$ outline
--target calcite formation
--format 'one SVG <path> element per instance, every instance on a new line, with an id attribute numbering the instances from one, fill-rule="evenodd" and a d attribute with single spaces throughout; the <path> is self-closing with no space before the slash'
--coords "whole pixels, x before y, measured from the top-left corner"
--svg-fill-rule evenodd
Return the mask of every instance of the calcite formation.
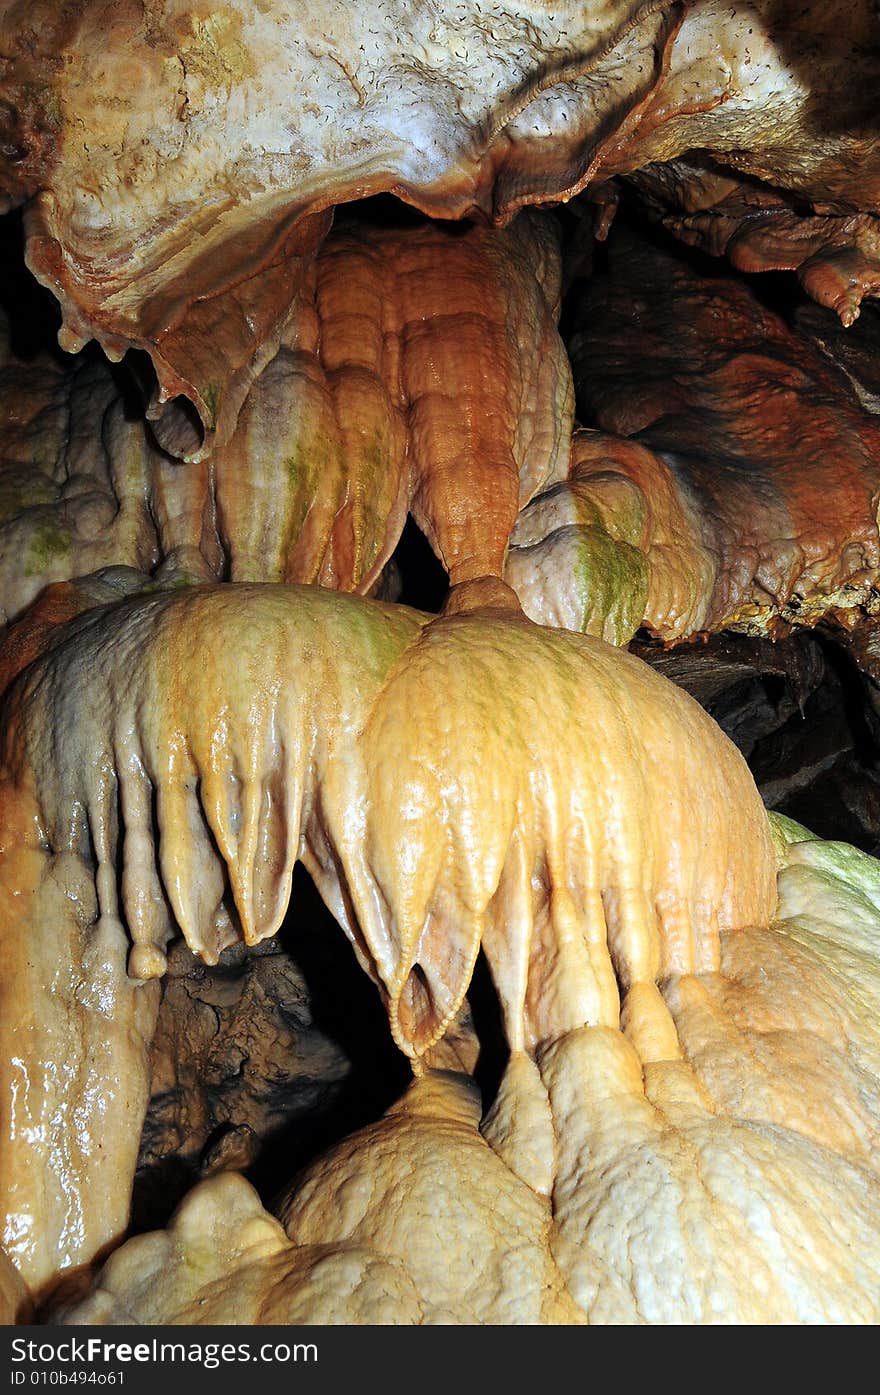
<path id="1" fill-rule="evenodd" d="M 880 268 L 876 7 L 865 0 L 806 5 L 794 19 L 771 0 L 575 4 L 318 2 L 293 16 L 281 1 L 9 0 L 0 14 L 0 208 L 20 230 L 27 265 L 60 306 L 59 348 L 46 342 L 9 277 L 0 278 L 0 1189 L 0 1318 L 84 1322 L 636 1323 L 869 1322 L 878 1320 L 879 874 L 873 858 L 767 814 L 745 761 L 697 701 L 624 648 L 639 630 L 645 653 L 732 628 L 767 639 L 807 628 L 840 637 L 876 688 L 880 493 L 876 308 Z M 362 1116 L 273 1201 L 244 1179 L 264 1143 L 307 1108 L 279 1102 L 287 1057 L 299 1056 L 330 1091 L 349 1064 L 314 1031 L 294 960 L 264 950 L 288 923 L 297 863 L 304 866 L 370 982 L 413 1082 Z M 173 1157 L 197 1182 L 164 1228 L 130 1237 L 135 1172 Z M 433 610 L 409 606 L 405 556 L 420 531 L 444 581 Z M 784 293 L 754 275 L 793 270 Z M 481 973 L 494 1019 L 479 1011 Z M 482 1054 L 495 1034 L 495 1079 Z"/>
<path id="2" fill-rule="evenodd" d="M 164 972 L 166 943 L 176 928 L 209 964 L 239 936 L 251 945 L 276 932 L 287 910 L 294 862 L 302 859 L 386 1001 L 394 1039 L 416 1061 L 438 1041 L 461 1005 L 481 943 L 494 976 L 511 1051 L 530 1054 L 586 1023 L 629 1027 L 649 1056 L 674 1050 L 674 1031 L 654 988 L 657 977 L 715 967 L 720 928 L 769 922 L 776 896 L 767 819 L 743 761 L 697 705 L 636 660 L 587 637 L 543 629 L 508 611 L 466 612 L 438 618 L 311 588 L 226 586 L 166 592 L 93 609 L 56 631 L 52 645 L 9 689 L 5 703 L 3 766 L 10 805 L 21 812 L 9 897 L 20 887 L 19 859 L 26 860 L 35 883 L 60 862 L 83 887 L 81 935 L 107 959 L 105 997 L 133 1043 L 155 1001 L 146 982 Z M 99 1166 L 119 1168 L 119 1183 L 103 1180 L 101 1210 L 70 1235 L 68 1163 L 22 1166 L 33 1129 L 57 1120 L 55 1093 L 40 1082 L 36 1066 L 52 1050 L 40 1015 L 26 1053 L 13 1057 L 25 1083 L 29 1128 L 12 1127 L 7 1194 L 16 1199 L 6 1247 L 34 1282 L 97 1249 L 127 1198 L 147 1088 L 143 1055 L 126 1063 L 132 1120 L 102 1152 Z M 76 981 L 54 985 L 69 1035 L 85 1040 L 93 1019 L 79 1027 Z M 36 895 L 27 910 L 47 927 L 17 932 L 33 953 L 34 935 L 50 942 L 62 932 Z M 28 1230 L 23 1219 L 39 1208 L 64 1216 Z M 94 1196 L 98 1182 L 82 1176 L 76 1193 Z M 119 961 L 128 929 L 128 979 Z M 93 865 L 97 905 L 86 900 Z M 540 674 L 540 709 L 531 687 Z"/>
<path id="3" fill-rule="evenodd" d="M 245 1322 L 734 1322 L 855 1322 L 875 1320 L 878 1277 L 876 1188 L 880 880 L 876 861 L 841 845 L 812 840 L 797 826 L 778 821 L 780 910 L 772 928 L 724 932 L 717 970 L 670 977 L 663 990 L 681 1040 L 681 1058 L 644 1065 L 624 1036 L 604 1026 L 583 1027 L 564 1036 L 539 1057 L 558 1141 L 548 1199 L 505 1166 L 479 1137 L 479 1106 L 461 1076 L 429 1074 L 381 1120 L 315 1164 L 290 1192 L 280 1208 L 283 1231 L 240 1177 L 213 1179 L 191 1193 L 168 1230 L 129 1241 L 99 1273 L 92 1295 L 64 1315 L 74 1323 Z"/>
<path id="4" fill-rule="evenodd" d="M 830 617 L 849 627 L 876 613 L 880 536 L 878 532 L 880 433 L 848 380 L 814 344 L 767 307 L 749 287 L 721 274 L 701 275 L 674 256 L 630 234 L 611 241 L 611 274 L 594 278 L 584 289 L 572 351 L 581 411 L 589 414 L 602 430 L 628 438 L 624 446 L 604 439 L 601 449 L 675 525 L 674 570 L 652 565 L 645 624 L 664 640 L 732 626 L 764 634 Z"/>
<path id="5" fill-rule="evenodd" d="M 398 230 L 355 227 L 333 234 L 311 266 L 284 331 L 280 347 L 252 388 L 231 438 L 207 464 L 174 461 L 127 404 L 124 387 L 105 362 L 81 354 L 66 363 L 47 353 L 22 361 L 7 342 L 0 383 L 4 431 L 0 533 L 0 598 L 7 618 L 14 619 L 50 584 L 114 565 L 155 573 L 156 579 L 308 582 L 361 593 L 375 589 L 410 512 L 431 542 L 454 584 L 484 575 L 500 576 L 516 515 L 539 490 L 567 477 L 573 410 L 572 372 L 556 324 L 562 283 L 558 233 L 551 219 L 528 212 L 508 230 L 446 229 L 428 223 Z"/>
<path id="6" fill-rule="evenodd" d="M 661 222 L 681 240 L 717 256 L 726 256 L 732 265 L 745 272 L 793 270 L 806 291 L 818 304 L 835 310 L 843 326 L 849 328 L 859 316 L 863 300 L 880 290 L 880 221 L 874 212 L 857 211 L 865 205 L 823 204 L 821 211 L 809 217 L 771 186 L 740 178 L 712 163 L 692 158 L 644 167 L 632 176 L 633 185 Z"/>
<path id="7" fill-rule="evenodd" d="M 566 476 L 574 402 L 570 366 L 556 326 L 562 278 L 557 233 L 553 221 L 529 212 L 501 233 L 428 224 L 400 229 L 342 227 L 327 239 L 285 331 L 284 346 L 254 387 L 231 442 L 215 454 L 218 526 L 232 580 L 317 582 L 335 589 L 369 591 L 398 542 L 408 511 L 426 535 L 454 584 L 484 575 L 500 575 L 516 514 L 541 487 Z"/>
<path id="8" fill-rule="evenodd" d="M 201 425 L 179 438 L 180 412 L 173 411 L 164 438 L 194 455 L 230 435 L 252 380 L 277 349 L 286 314 L 308 261 L 328 228 L 332 206 L 388 190 L 434 216 L 507 218 L 524 204 L 572 196 L 592 184 L 702 147 L 732 169 L 783 190 L 798 208 L 877 214 L 878 164 L 873 132 L 875 14 L 867 0 L 808 5 L 795 25 L 785 24 L 774 3 L 639 4 L 624 0 L 599 7 L 464 3 L 454 13 L 387 0 L 338 9 L 319 3 L 292 26 L 281 2 L 255 8 L 238 0 L 204 11 L 176 0 L 144 7 L 135 0 L 79 0 L 60 11 L 21 0 L 7 6 L 0 41 L 7 61 L 3 185 L 7 207 L 27 202 L 28 263 L 61 300 L 67 349 L 95 336 L 113 357 L 136 345 L 150 353 L 158 377 L 152 415 L 180 397 L 193 405 Z"/>
<path id="9" fill-rule="evenodd" d="M 519 596 L 525 613 L 537 622 L 597 635 L 616 645 L 625 645 L 642 627 L 669 644 L 709 630 L 708 613 L 719 564 L 693 498 L 659 454 L 623 436 L 582 427 L 572 436 L 568 479 L 539 493 L 521 512 L 512 530 L 504 574 Z"/>

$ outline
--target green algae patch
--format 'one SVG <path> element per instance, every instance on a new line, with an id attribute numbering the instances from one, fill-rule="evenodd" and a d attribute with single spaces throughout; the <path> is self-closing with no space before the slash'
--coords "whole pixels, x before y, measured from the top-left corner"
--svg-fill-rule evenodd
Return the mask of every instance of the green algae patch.
<path id="1" fill-rule="evenodd" d="M 880 861 L 852 845 L 842 842 L 821 840 L 811 837 L 805 842 L 798 842 L 789 848 L 788 867 L 808 868 L 827 887 L 837 886 L 844 889 L 849 897 L 856 897 L 870 904 L 876 912 L 880 912 Z"/>
<path id="2" fill-rule="evenodd" d="M 216 430 L 219 403 L 221 395 L 221 386 L 216 380 L 207 384 L 202 395 L 209 417 L 209 425 L 211 430 Z"/>
<path id="3" fill-rule="evenodd" d="M 574 570 L 573 582 L 583 614 L 582 632 L 598 636 L 619 647 L 629 642 L 641 623 L 648 595 L 649 565 L 644 553 L 629 544 L 615 540 L 601 527 L 581 527 Z"/>
<path id="4" fill-rule="evenodd" d="M 785 865 L 788 861 L 789 848 L 795 844 L 807 841 L 819 841 L 816 835 L 794 820 L 780 813 L 773 811 L 768 811 L 768 815 L 772 839 L 779 866 Z"/>
<path id="5" fill-rule="evenodd" d="M 36 521 L 30 536 L 24 572 L 27 577 L 39 576 L 50 572 L 54 563 L 69 555 L 71 544 L 70 532 L 51 514 L 45 514 Z"/>

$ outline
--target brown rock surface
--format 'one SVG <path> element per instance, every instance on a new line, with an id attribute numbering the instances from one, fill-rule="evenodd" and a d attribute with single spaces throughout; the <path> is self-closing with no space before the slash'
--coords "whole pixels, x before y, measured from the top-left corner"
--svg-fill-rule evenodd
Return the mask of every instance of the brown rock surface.
<path id="1" fill-rule="evenodd" d="M 712 162 L 698 156 L 640 169 L 631 180 L 647 207 L 682 241 L 716 256 L 725 256 L 738 270 L 749 273 L 794 269 L 805 291 L 820 305 L 834 310 L 845 329 L 858 319 L 863 298 L 880 292 L 880 220 L 877 216 L 877 174 L 869 175 L 865 186 L 843 203 L 822 199 L 815 215 L 804 211 L 803 204 L 756 180 L 742 180 Z M 872 155 L 873 141 L 865 144 Z M 866 207 L 874 212 L 858 212 Z"/>
<path id="2" fill-rule="evenodd" d="M 280 1133 L 319 1131 L 322 1118 L 338 1096 L 352 1065 L 343 1048 L 314 1023 L 307 984 L 290 955 L 274 940 L 267 948 L 274 952 L 256 954 L 228 951 L 219 965 L 207 970 L 181 942 L 172 951 L 151 1052 L 151 1100 L 140 1145 L 135 1209 L 139 1222 L 156 1211 L 166 1217 L 173 1202 L 198 1175 L 233 1169 L 247 1171 Z"/>
<path id="3" fill-rule="evenodd" d="M 344 590 L 370 591 L 398 541 L 408 509 L 455 582 L 486 574 L 500 575 L 515 514 L 541 488 L 566 476 L 573 403 L 570 368 L 557 329 L 561 272 L 554 221 L 528 211 L 503 231 L 428 223 L 396 229 L 354 224 L 339 227 L 324 244 L 285 331 L 283 347 L 255 384 L 230 443 L 215 453 L 217 520 L 230 580 L 312 582 Z"/>
<path id="4" fill-rule="evenodd" d="M 864 410 L 848 381 L 815 346 L 764 305 L 748 285 L 724 275 L 700 275 L 682 259 L 629 233 L 612 239 L 610 273 L 586 284 L 572 347 L 580 409 L 604 430 L 628 437 L 656 457 L 655 476 L 668 478 L 680 503 L 686 557 L 710 559 L 712 575 L 689 563 L 686 575 L 697 601 L 690 623 L 696 631 L 737 627 L 771 634 L 778 625 L 814 624 L 828 614 L 847 615 L 850 625 L 876 609 L 880 541 L 876 522 L 880 487 L 880 434 L 874 417 Z M 679 631 L 654 624 L 661 637 L 679 637 Z"/>
<path id="5" fill-rule="evenodd" d="M 392 229 L 354 223 L 332 235 L 307 275 L 279 348 L 253 386 L 231 438 L 207 462 L 182 464 L 165 454 L 138 413 L 134 385 L 96 353 L 19 355 L 6 332 L 0 365 L 0 603 L 7 618 L 16 618 L 47 586 L 114 565 L 152 574 L 159 584 L 202 579 L 303 582 L 368 593 L 376 588 L 410 511 L 455 581 L 501 572 L 516 512 L 539 490 L 566 475 L 573 405 L 570 367 L 557 328 L 561 275 L 556 224 L 528 210 L 504 231 L 429 224 Z"/>

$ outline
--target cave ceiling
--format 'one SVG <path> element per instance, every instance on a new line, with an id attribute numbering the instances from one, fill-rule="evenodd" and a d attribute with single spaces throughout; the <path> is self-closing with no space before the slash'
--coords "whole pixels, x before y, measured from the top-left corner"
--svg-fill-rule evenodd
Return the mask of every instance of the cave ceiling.
<path id="1" fill-rule="evenodd" d="M 24 205 L 28 265 L 62 303 L 62 346 L 74 351 L 94 337 L 113 358 L 136 346 L 150 354 L 157 380 L 149 413 L 161 419 L 164 404 L 182 397 L 194 406 L 199 424 L 166 423 L 162 441 L 176 453 L 190 458 L 230 436 L 250 384 L 274 352 L 305 268 L 340 204 L 388 191 L 434 217 L 506 222 L 525 204 L 563 202 L 612 178 L 636 174 L 664 219 L 748 268 L 796 266 L 812 295 L 851 320 L 862 296 L 876 288 L 880 167 L 875 138 L 876 14 L 861 0 L 806 6 L 793 23 L 784 3 L 508 6 L 504 3 L 316 5 L 291 20 L 284 3 L 211 5 L 84 2 L 40 5 L 24 0 L 5 6 L 0 44 L 5 66 L 1 182 L 5 207 Z"/>

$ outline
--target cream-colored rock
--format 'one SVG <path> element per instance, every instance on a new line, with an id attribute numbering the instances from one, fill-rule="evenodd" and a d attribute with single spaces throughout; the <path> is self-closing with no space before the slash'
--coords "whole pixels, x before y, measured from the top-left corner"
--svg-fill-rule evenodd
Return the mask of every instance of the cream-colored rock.
<path id="1" fill-rule="evenodd" d="M 22 675 L 12 691 L 5 726 L 5 765 L 22 782 L 34 771 L 47 836 L 55 847 L 94 856 L 101 914 L 126 918 L 134 945 L 130 969 L 139 978 L 162 972 L 164 944 L 176 924 L 209 963 L 239 935 L 251 944 L 277 931 L 289 900 L 293 863 L 301 857 L 387 1000 L 395 1038 L 417 1056 L 440 1037 L 461 1003 L 481 941 L 493 969 L 512 1045 L 518 1050 L 586 1022 L 618 1022 L 617 976 L 625 988 L 675 970 L 714 968 L 720 927 L 768 922 L 775 900 L 771 841 L 763 809 L 743 760 L 697 704 L 642 663 L 593 639 L 538 627 L 519 616 L 493 610 L 436 617 L 310 588 L 225 586 L 140 597 L 71 622 L 68 637 Z"/>
<path id="2" fill-rule="evenodd" d="M 634 658 L 588 637 L 547 630 L 503 609 L 429 616 L 316 588 L 227 585 L 149 594 L 91 610 L 53 633 L 52 645 L 8 690 L 1 763 L 11 830 L 22 829 L 0 872 L 0 886 L 14 911 L 7 930 L 16 955 L 3 991 L 36 994 L 40 1071 L 49 1077 L 63 1054 L 57 1032 L 85 1043 L 94 1018 L 68 1017 L 94 1001 L 107 1017 L 81 1067 L 96 1073 L 75 1082 L 48 1148 L 43 1128 L 16 1127 L 4 1174 L 11 1210 L 10 1253 L 60 1268 L 92 1253 L 91 1232 L 79 1216 L 98 1194 L 76 1160 L 95 1149 L 93 1127 L 75 1134 L 77 1093 L 99 1102 L 105 1087 L 124 1110 L 106 1158 L 118 1207 L 124 1208 L 145 1100 L 144 1042 L 153 1022 L 134 1014 L 156 1003 L 142 984 L 165 970 L 165 944 L 177 928 L 208 964 L 239 937 L 252 944 L 276 932 L 288 907 L 294 862 L 302 859 L 386 1002 L 395 1040 L 416 1059 L 440 1040 L 461 1006 L 482 943 L 493 975 L 512 1049 L 530 1051 L 586 1024 L 619 1025 L 618 982 L 629 996 L 661 975 L 717 968 L 720 929 L 768 922 L 775 903 L 774 855 L 764 810 L 741 756 L 693 700 Z M 46 879 L 54 897 L 35 932 L 21 888 Z M 54 937 L 67 946 L 60 979 L 33 947 Z M 102 1202 L 101 1225 L 115 1234 L 121 1214 Z M 6 1107 L 15 1109 L 19 1084 L 14 1068 L 7 1081 Z M 56 1197 L 50 1214 L 32 1192 L 43 1185 Z M 102 990 L 91 987 L 93 955 L 99 955 Z M 58 935 L 58 907 L 78 925 Z M 130 981 L 120 975 L 127 944 Z"/>
<path id="3" fill-rule="evenodd" d="M 296 17 L 275 0 L 258 8 L 233 0 L 215 15 L 197 15 L 181 0 L 170 0 L 145 15 L 140 4 L 83 0 L 62 15 L 28 16 L 40 38 L 29 49 L 18 43 L 19 7 L 6 15 L 4 39 L 14 56 L 7 82 L 10 160 L 2 168 L 7 202 L 33 198 L 28 213 L 28 264 L 59 293 L 65 311 L 64 346 L 75 349 L 94 335 L 114 357 L 134 343 L 151 353 L 160 384 L 152 412 L 161 417 L 163 401 L 183 394 L 195 405 L 208 438 L 227 439 L 253 378 L 272 356 L 307 264 L 331 220 L 322 210 L 364 195 L 391 190 L 430 213 L 461 217 L 475 208 L 510 212 L 581 173 L 581 145 L 593 128 L 628 110 L 650 89 L 671 24 L 665 15 L 624 0 L 588 12 L 579 6 L 500 6 L 489 23 L 478 5 L 448 15 L 428 6 L 376 0 L 366 6 L 316 7 Z M 164 443 L 178 453 L 199 451 L 180 412 L 158 427 Z M 548 145 L 549 167 L 536 166 L 536 151 Z M 577 80 L 592 99 L 579 111 Z"/>
<path id="4" fill-rule="evenodd" d="M 242 1178 L 230 1173 L 202 1184 L 188 1196 L 167 1230 L 130 1241 L 117 1252 L 98 1276 L 92 1296 L 63 1315 L 69 1323 L 303 1323 L 405 1324 L 581 1322 L 546 1246 L 550 1209 L 502 1164 L 478 1135 L 479 1094 L 465 1077 L 436 1073 L 419 1080 L 381 1121 L 351 1138 L 310 1169 L 283 1211 L 290 1240 Z"/>
<path id="5" fill-rule="evenodd" d="M 375 1125 L 352 1137 L 312 1168 L 278 1208 L 284 1227 L 294 1243 L 372 1248 L 406 1268 L 418 1296 L 425 1321 L 467 1323 L 579 1322 L 580 1316 L 565 1291 L 545 1244 L 551 1216 L 548 1204 L 512 1174 L 479 1135 L 479 1092 L 463 1078 L 430 1074 L 421 1080 Z"/>
<path id="6" fill-rule="evenodd" d="M 876 1323 L 880 1314 L 880 1177 L 876 1139 L 880 1120 L 880 939 L 880 864 L 854 849 L 809 838 L 788 820 L 773 820 L 780 861 L 780 914 L 770 928 L 725 931 L 718 971 L 670 976 L 662 985 L 673 1025 L 671 1054 L 646 1060 L 632 1041 L 658 1043 L 644 1025 L 659 1010 L 645 998 L 626 1032 L 605 1026 L 581 1026 L 529 1057 L 515 1055 L 495 1106 L 477 1134 L 478 1104 L 462 1077 L 428 1074 L 378 1123 L 333 1149 L 290 1189 L 280 1208 L 289 1242 L 240 1179 L 228 1176 L 198 1187 L 167 1231 L 128 1242 L 98 1276 L 92 1296 L 65 1316 L 71 1322 L 249 1321 L 455 1323 L 534 1322 L 701 1324 Z"/>
<path id="7" fill-rule="evenodd" d="M 490 15 L 474 0 L 447 14 L 430 5 L 378 0 L 356 6 L 317 4 L 291 22 L 281 0 L 255 6 L 230 0 L 217 12 L 195 14 L 184 0 L 167 0 L 146 10 L 135 0 L 79 0 L 59 13 L 52 0 L 29 1 L 25 31 L 22 2 L 6 7 L 2 50 L 10 55 L 4 90 L 5 154 L 0 176 L 6 206 L 24 202 L 29 264 L 63 304 L 65 348 L 77 348 L 93 336 L 115 357 L 133 345 L 150 353 L 159 379 L 152 415 L 179 396 L 194 404 L 201 426 L 196 432 L 178 407 L 157 425 L 165 447 L 190 456 L 229 436 L 250 385 L 278 348 L 284 323 L 311 257 L 329 226 L 328 208 L 367 195 L 389 191 L 435 216 L 506 218 L 524 204 L 566 198 L 601 181 L 701 148 L 731 168 L 787 192 L 794 210 L 877 213 L 880 173 L 873 136 L 874 12 L 867 0 L 814 3 L 789 19 L 772 0 L 702 1 L 682 9 L 671 4 L 499 4 Z M 834 302 L 840 273 L 830 293 L 819 275 L 818 294 Z"/>
<path id="8" fill-rule="evenodd" d="M 0 986 L 0 1091 L 3 1137 L 0 1164 L 4 1249 L 34 1293 L 60 1271 L 86 1263 L 125 1231 L 141 1126 L 149 1094 L 149 1047 L 158 1005 L 158 984 L 136 984 L 126 973 L 127 936 L 119 918 L 101 912 L 95 897 L 94 873 L 82 852 L 48 844 L 31 786 L 9 780 L 8 771 L 0 781 L 0 932 L 4 969 Z"/>

